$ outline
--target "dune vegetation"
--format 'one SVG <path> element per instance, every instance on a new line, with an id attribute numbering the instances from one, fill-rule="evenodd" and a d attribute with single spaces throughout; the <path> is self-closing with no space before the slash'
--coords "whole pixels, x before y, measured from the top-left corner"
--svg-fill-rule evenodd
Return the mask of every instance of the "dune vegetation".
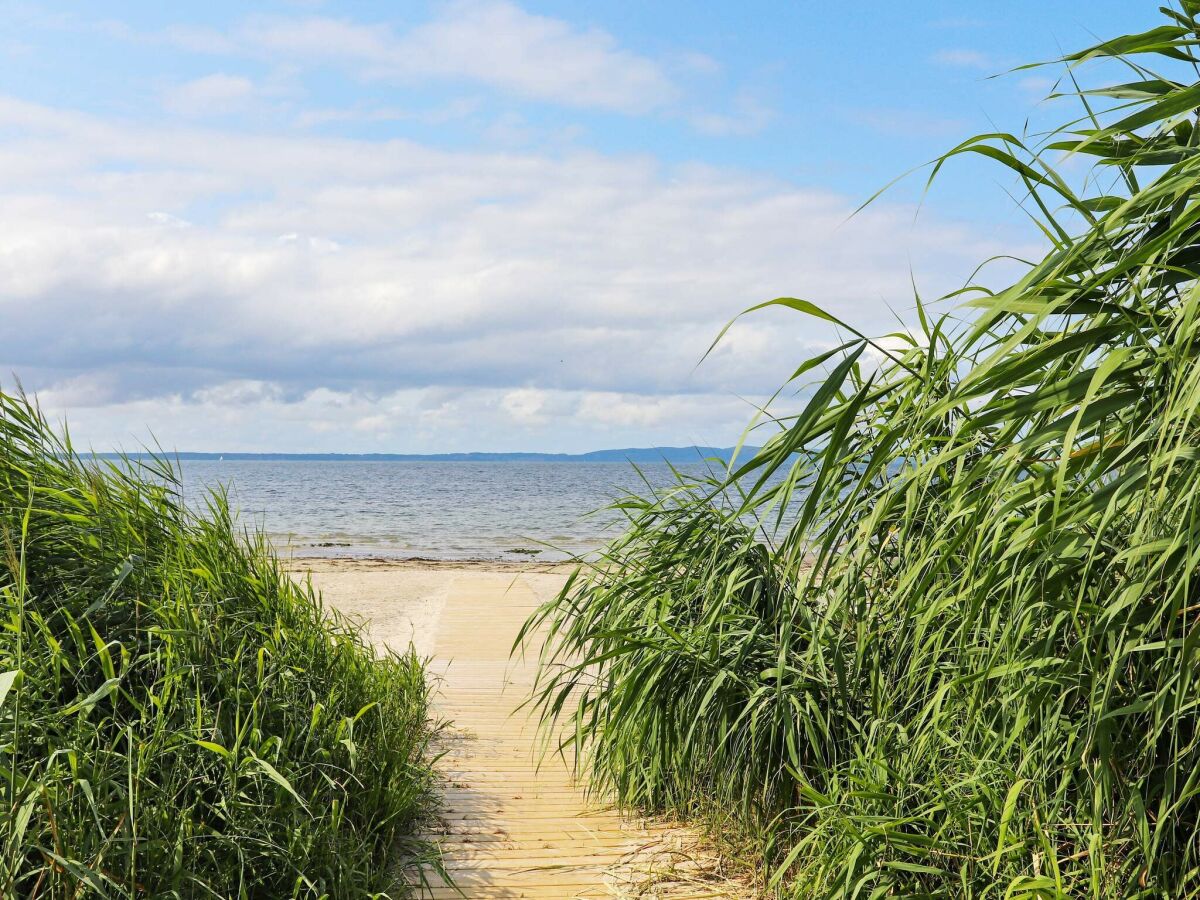
<path id="1" fill-rule="evenodd" d="M 1021 263 L 1020 278 L 999 290 L 977 286 L 915 311 L 915 329 L 875 340 L 838 321 L 846 343 L 799 366 L 790 386 L 805 386 L 798 412 L 780 419 L 762 450 L 720 479 L 688 481 L 659 496 L 625 498 L 629 530 L 530 620 L 552 628 L 536 699 L 546 720 L 563 720 L 590 776 L 628 805 L 699 818 L 756 851 L 769 890 L 790 897 L 1190 897 L 1200 895 L 1200 153 L 1199 3 L 1186 0 L 1150 32 L 1123 36 L 1066 57 L 1060 88 L 1079 116 L 1043 136 L 990 133 L 965 141 L 934 163 L 933 172 L 965 155 L 988 157 L 1018 184 L 1014 195 L 1046 238 L 1045 256 Z M 826 323 L 834 318 L 805 300 L 771 301 Z M 1090 89 L 1076 82 L 1085 62 L 1105 83 Z"/>
<path id="2" fill-rule="evenodd" d="M 203 517 L 185 510 L 176 471 L 164 461 L 104 463 L 77 455 L 24 398 L 0 394 L 0 831 L 0 898 L 355 898 L 404 894 L 395 865 L 433 861 L 431 849 L 410 837 L 433 787 L 427 760 L 427 691 L 422 663 L 413 655 L 376 658 L 355 628 L 324 607 L 312 588 L 293 584 L 260 536 L 238 532 L 222 495 L 213 496 Z"/>

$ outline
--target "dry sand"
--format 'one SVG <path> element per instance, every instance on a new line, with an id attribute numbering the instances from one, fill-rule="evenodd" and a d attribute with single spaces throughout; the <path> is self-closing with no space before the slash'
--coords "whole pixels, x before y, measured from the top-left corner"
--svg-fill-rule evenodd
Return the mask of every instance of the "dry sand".
<path id="1" fill-rule="evenodd" d="M 293 572 L 312 575 L 314 583 L 332 607 L 365 623 L 368 638 L 377 645 L 404 652 L 411 642 L 421 657 L 435 657 L 442 614 L 451 590 L 469 592 L 481 585 L 505 584 L 518 578 L 533 589 L 540 602 L 558 591 L 572 567 L 562 565 L 491 561 L 449 561 L 422 559 L 354 558 L 298 558 L 290 561 Z"/>
<path id="2" fill-rule="evenodd" d="M 749 896 L 746 888 L 724 871 L 721 863 L 687 827 L 623 817 L 600 798 L 589 797 L 571 774 L 571 759 L 540 758 L 541 732 L 520 707 L 529 695 L 536 669 L 536 646 L 524 659 L 510 657 L 513 642 L 528 614 L 562 587 L 570 567 L 531 563 L 483 563 L 316 558 L 291 561 L 298 578 L 308 572 L 331 606 L 364 622 L 367 636 L 377 645 L 403 650 L 411 643 L 430 660 L 430 671 L 439 680 L 434 714 L 453 722 L 442 744 L 443 803 L 434 835 L 462 893 L 440 885 L 422 896 L 484 898 L 704 898 Z"/>

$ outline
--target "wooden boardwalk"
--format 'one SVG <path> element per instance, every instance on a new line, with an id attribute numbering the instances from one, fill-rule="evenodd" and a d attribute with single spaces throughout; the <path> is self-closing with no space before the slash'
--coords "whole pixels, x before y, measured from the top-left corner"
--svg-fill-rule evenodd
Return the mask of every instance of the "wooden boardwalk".
<path id="1" fill-rule="evenodd" d="M 441 766 L 447 784 L 437 837 L 458 890 L 444 885 L 424 894 L 432 898 L 592 898 L 601 897 L 694 898 L 738 896 L 711 873 L 717 868 L 688 831 L 632 821 L 588 797 L 572 779 L 568 764 L 556 755 L 540 759 L 538 728 L 520 705 L 529 695 L 537 659 L 513 660 L 509 654 L 520 627 L 539 602 L 530 580 L 539 576 L 473 572 L 451 583 L 438 623 L 432 671 L 443 678 L 436 704 L 436 714 L 455 723 L 446 740 Z"/>

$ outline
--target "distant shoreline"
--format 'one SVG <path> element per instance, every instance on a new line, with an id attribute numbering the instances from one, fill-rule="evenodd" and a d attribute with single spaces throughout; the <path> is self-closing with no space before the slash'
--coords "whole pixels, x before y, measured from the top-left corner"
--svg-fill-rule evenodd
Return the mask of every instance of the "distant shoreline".
<path id="1" fill-rule="evenodd" d="M 646 448 L 623 448 L 593 451 L 579 454 L 528 452 L 474 452 L 427 454 L 366 453 L 362 454 L 334 453 L 279 453 L 168 451 L 151 452 L 141 451 L 128 453 L 108 452 L 88 454 L 98 458 L 115 459 L 123 458 L 142 459 L 158 456 L 181 461 L 273 461 L 354 462 L 563 462 L 662 463 L 686 464 L 717 460 L 727 462 L 735 453 L 744 458 L 757 451 L 757 447 L 662 446 Z"/>

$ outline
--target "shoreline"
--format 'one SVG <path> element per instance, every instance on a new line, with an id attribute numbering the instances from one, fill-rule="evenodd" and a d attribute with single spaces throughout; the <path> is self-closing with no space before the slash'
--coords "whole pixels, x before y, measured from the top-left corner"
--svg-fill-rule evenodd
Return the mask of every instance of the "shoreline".
<path id="1" fill-rule="evenodd" d="M 308 554 L 279 555 L 280 561 L 288 571 L 363 572 L 408 571 L 443 571 L 507 572 L 539 574 L 568 574 L 581 564 L 573 561 L 556 561 L 510 560 L 486 558 L 452 559 L 412 556 L 408 557 L 388 556 L 327 556 Z"/>

